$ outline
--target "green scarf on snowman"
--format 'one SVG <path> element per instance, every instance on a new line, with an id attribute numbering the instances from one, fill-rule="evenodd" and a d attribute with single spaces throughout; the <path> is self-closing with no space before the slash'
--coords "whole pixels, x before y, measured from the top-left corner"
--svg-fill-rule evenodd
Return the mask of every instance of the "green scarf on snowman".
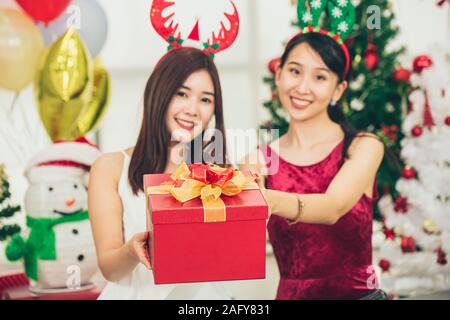
<path id="1" fill-rule="evenodd" d="M 28 216 L 26 218 L 26 223 L 31 231 L 27 241 L 26 241 L 19 235 L 13 236 L 6 248 L 6 256 L 9 261 L 15 261 L 24 258 L 25 272 L 28 278 L 33 280 L 38 281 L 38 272 L 37 263 L 38 259 L 43 260 L 56 260 L 56 248 L 54 226 L 64 223 L 82 221 L 88 219 L 88 212 L 87 210 L 53 219 L 54 218 L 35 218 Z"/>

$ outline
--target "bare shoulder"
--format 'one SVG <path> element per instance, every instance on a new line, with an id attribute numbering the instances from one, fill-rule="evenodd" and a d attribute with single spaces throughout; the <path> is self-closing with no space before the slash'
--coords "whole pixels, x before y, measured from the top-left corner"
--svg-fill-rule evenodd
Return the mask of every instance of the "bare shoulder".
<path id="1" fill-rule="evenodd" d="M 106 153 L 97 158 L 93 164 L 91 168 L 91 176 L 99 176 L 112 179 L 116 181 L 119 180 L 123 165 L 124 157 L 123 153 L 117 152 L 110 153 Z"/>
<path id="2" fill-rule="evenodd" d="M 349 148 L 349 155 L 356 154 L 368 154 L 382 158 L 384 154 L 384 150 L 385 148 L 384 144 L 379 137 L 372 133 L 364 132 L 357 135 L 353 140 Z"/>

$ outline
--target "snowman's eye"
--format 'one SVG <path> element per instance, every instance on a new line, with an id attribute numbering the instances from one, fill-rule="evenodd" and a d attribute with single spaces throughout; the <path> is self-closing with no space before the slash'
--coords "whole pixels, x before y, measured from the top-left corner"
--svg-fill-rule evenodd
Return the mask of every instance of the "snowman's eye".
<path id="1" fill-rule="evenodd" d="M 48 190 L 48 191 L 52 192 L 53 191 L 53 187 L 49 187 Z"/>
<path id="2" fill-rule="evenodd" d="M 77 189 L 78 187 L 78 185 L 76 184 L 74 184 L 74 189 Z"/>

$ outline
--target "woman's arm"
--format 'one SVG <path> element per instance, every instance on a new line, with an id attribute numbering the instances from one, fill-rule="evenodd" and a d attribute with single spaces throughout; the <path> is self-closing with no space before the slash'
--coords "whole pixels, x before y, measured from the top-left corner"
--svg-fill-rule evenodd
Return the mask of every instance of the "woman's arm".
<path id="1" fill-rule="evenodd" d="M 384 145 L 377 139 L 372 137 L 362 136 L 354 139 L 349 149 L 349 160 L 348 158 L 332 181 L 324 194 L 297 194 L 284 192 L 273 190 L 263 190 L 264 193 L 271 209 L 271 213 L 279 215 L 291 220 L 296 218 L 299 211 L 299 198 L 304 204 L 301 217 L 299 221 L 304 223 L 327 224 L 334 224 L 355 205 L 367 189 L 373 182 L 384 155 Z"/>
<path id="2" fill-rule="evenodd" d="M 88 204 L 89 216 L 92 228 L 96 249 L 99 267 L 104 277 L 109 281 L 118 281 L 133 270 L 140 261 L 150 268 L 149 260 L 146 256 L 145 244 L 148 236 L 148 232 L 143 232 L 136 235 L 125 244 L 124 239 L 122 221 L 122 204 L 117 190 L 117 186 L 120 175 L 121 161 L 123 156 L 119 154 L 105 154 L 96 160 L 91 169 L 88 191 Z"/>

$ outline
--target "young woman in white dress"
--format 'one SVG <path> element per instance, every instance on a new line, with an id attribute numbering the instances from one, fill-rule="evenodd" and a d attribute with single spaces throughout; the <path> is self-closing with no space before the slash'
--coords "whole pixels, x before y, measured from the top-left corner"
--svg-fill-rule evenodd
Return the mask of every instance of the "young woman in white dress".
<path id="1" fill-rule="evenodd" d="M 211 57 L 200 50 L 192 48 L 180 48 L 169 52 L 159 61 L 148 81 L 144 95 L 144 112 L 141 130 L 135 146 L 121 152 L 104 154 L 92 165 L 89 186 L 89 212 L 100 270 L 108 282 L 99 299 L 229 299 L 230 295 L 220 283 L 204 283 L 165 285 L 154 285 L 150 262 L 146 248 L 146 202 L 143 187 L 143 175 L 150 173 L 170 173 L 176 169 L 181 153 L 190 157 L 204 156 L 205 149 L 204 134 L 206 128 L 215 122 L 215 130 L 225 137 L 224 130 L 221 88 L 217 70 Z M 214 159 L 226 159 L 226 142 L 221 154 L 215 154 Z M 200 151 L 193 148 L 200 138 Z"/>

